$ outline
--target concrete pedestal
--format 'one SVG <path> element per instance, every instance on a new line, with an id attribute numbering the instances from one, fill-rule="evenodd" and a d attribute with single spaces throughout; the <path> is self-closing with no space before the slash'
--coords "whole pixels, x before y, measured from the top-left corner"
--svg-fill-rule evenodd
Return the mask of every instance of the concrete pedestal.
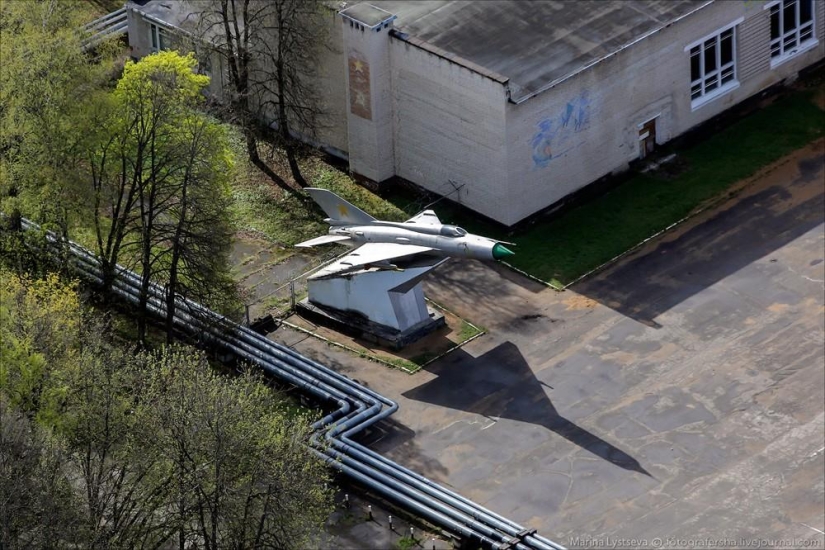
<path id="1" fill-rule="evenodd" d="M 374 323 L 365 317 L 356 313 L 337 310 L 323 306 L 314 305 L 307 298 L 296 304 L 296 309 L 301 316 L 317 324 L 331 328 L 341 333 L 368 341 L 390 349 L 399 350 L 438 329 L 446 325 L 443 314 L 430 308 L 428 319 L 403 331 L 399 331 L 386 326 Z"/>
<path id="2" fill-rule="evenodd" d="M 300 312 L 341 331 L 398 349 L 445 324 L 443 316 L 427 307 L 420 281 L 430 270 L 444 262 L 446 258 L 425 256 L 404 262 L 398 262 L 398 270 L 370 268 L 341 273 L 341 267 L 336 262 L 308 278 L 308 299 L 298 305 Z"/>

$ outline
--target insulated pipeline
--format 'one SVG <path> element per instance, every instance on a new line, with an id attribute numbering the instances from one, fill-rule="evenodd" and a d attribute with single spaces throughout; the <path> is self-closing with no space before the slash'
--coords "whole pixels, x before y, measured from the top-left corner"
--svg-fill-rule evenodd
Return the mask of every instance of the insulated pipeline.
<path id="1" fill-rule="evenodd" d="M 472 539 L 487 548 L 518 548 L 524 550 L 564 550 L 561 546 L 400 465 L 350 439 L 368 427 L 388 417 L 398 409 L 397 403 L 329 368 L 228 319 L 191 300 L 175 297 L 176 310 L 173 322 L 180 331 L 202 338 L 214 347 L 230 352 L 240 358 L 259 367 L 268 375 L 297 387 L 319 401 L 328 403 L 334 410 L 313 424 L 309 444 L 313 451 L 335 468 L 372 491 L 454 534 Z M 97 257 L 86 249 L 72 242 L 61 243 L 57 237 L 47 232 L 46 236 L 55 246 L 64 245 L 71 254 L 73 267 L 80 276 L 98 285 L 102 282 L 101 264 Z M 133 272 L 119 267 L 110 292 L 128 303 L 139 304 L 141 277 Z M 166 289 L 153 283 L 148 288 L 147 311 L 161 319 L 166 316 Z M 24 219 L 22 225 L 24 229 L 39 229 L 37 225 Z"/>

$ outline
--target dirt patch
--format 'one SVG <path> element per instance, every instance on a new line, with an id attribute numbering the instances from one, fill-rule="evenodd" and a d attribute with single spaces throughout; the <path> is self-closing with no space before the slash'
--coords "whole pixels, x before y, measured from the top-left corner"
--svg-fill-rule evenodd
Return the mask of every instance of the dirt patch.
<path id="1" fill-rule="evenodd" d="M 690 168 L 688 161 L 684 158 L 675 154 L 670 158 L 666 158 L 659 161 L 647 171 L 648 175 L 667 181 L 672 181 Z"/>
<path id="2" fill-rule="evenodd" d="M 767 307 L 768 310 L 774 313 L 781 314 L 787 311 L 790 305 L 787 304 L 779 303 L 775 303 Z"/>
<path id="3" fill-rule="evenodd" d="M 585 296 L 578 294 L 574 294 L 561 302 L 566 306 L 566 310 L 569 311 L 591 309 L 597 306 L 598 302 Z"/>
<path id="4" fill-rule="evenodd" d="M 331 249 L 320 251 L 312 250 L 306 251 L 273 243 L 251 231 L 242 231 L 235 234 L 233 241 L 231 256 L 233 278 L 240 285 L 249 314 L 250 320 L 283 311 L 291 302 L 290 280 L 301 279 L 295 284 L 296 299 L 300 299 L 305 291 L 301 276 L 339 253 L 339 249 Z"/>

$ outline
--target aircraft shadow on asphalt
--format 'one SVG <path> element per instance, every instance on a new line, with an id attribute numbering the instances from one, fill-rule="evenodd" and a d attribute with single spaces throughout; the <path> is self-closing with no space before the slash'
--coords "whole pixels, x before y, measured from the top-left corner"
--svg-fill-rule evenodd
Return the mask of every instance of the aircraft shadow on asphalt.
<path id="1" fill-rule="evenodd" d="M 691 228 L 673 241 L 663 242 L 650 252 L 620 264 L 595 277 L 573 286 L 573 290 L 644 324 L 658 328 L 655 318 L 710 286 L 756 261 L 769 255 L 825 221 L 825 196 L 822 191 L 821 172 L 825 154 L 798 162 L 798 176 L 782 186 L 773 186 L 745 197 L 732 207 Z M 792 200 L 793 195 L 798 195 L 805 200 Z M 811 261 L 823 260 L 821 255 Z"/>
<path id="2" fill-rule="evenodd" d="M 514 420 L 542 426 L 595 455 L 619 467 L 651 476 L 637 460 L 612 444 L 563 417 L 548 397 L 547 385 L 537 379 L 516 345 L 507 342 L 474 359 L 461 349 L 427 368 L 436 378 L 403 394 L 406 398 L 448 408 L 487 416 Z"/>

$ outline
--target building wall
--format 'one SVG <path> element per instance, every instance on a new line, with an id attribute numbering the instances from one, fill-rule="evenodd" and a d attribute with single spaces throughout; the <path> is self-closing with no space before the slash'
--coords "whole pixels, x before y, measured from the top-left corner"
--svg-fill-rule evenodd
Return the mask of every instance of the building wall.
<path id="1" fill-rule="evenodd" d="M 137 11 L 133 9 L 127 9 L 128 33 L 131 57 L 139 59 L 152 53 L 150 29 L 151 22 L 147 20 Z M 211 78 L 208 91 L 212 97 L 219 98 L 223 96 L 226 75 L 222 57 L 214 52 L 210 57 L 211 70 L 209 74 Z M 191 44 L 176 38 L 173 29 L 166 32 L 172 41 L 173 46 L 177 43 L 182 51 L 190 51 Z"/>
<path id="2" fill-rule="evenodd" d="M 348 150 L 346 103 L 346 94 L 340 18 L 335 11 L 324 6 L 314 24 L 323 26 L 319 33 L 325 42 L 317 50 L 318 65 L 314 73 L 302 77 L 312 84 L 311 92 L 314 96 L 311 105 L 316 112 L 313 128 L 307 128 L 290 115 L 289 126 L 290 132 L 300 140 L 343 157 Z M 278 120 L 277 103 L 273 96 L 266 92 L 260 96 L 254 95 L 250 97 L 251 108 L 258 111 L 271 128 L 276 129 Z M 250 66 L 256 80 L 273 79 L 276 71 L 272 58 L 268 56 L 263 59 L 252 59 Z"/>
<path id="3" fill-rule="evenodd" d="M 769 11 L 764 9 L 765 1 L 715 2 L 548 90 L 518 105 L 508 103 L 506 111 L 506 135 L 509 185 L 512 204 L 509 212 L 492 216 L 506 224 L 512 224 L 546 207 L 603 176 L 626 167 L 628 162 L 639 158 L 639 132 L 641 124 L 656 116 L 656 143 L 663 143 L 764 89 L 794 75 L 802 68 L 825 56 L 823 0 L 815 1 L 816 38 L 820 41 L 816 47 L 774 68 L 770 68 L 770 38 Z M 695 109 L 690 106 L 690 57 L 686 47 L 739 19 L 744 18 L 737 28 L 737 76 L 739 87 Z"/>
<path id="4" fill-rule="evenodd" d="M 348 150 L 346 95 L 346 62 L 343 50 L 342 29 L 342 22 L 336 11 L 329 10 L 322 22 L 328 25 L 327 29 L 328 43 L 320 52 L 318 73 L 320 77 L 317 89 L 323 114 L 319 119 L 319 127 L 317 131 L 318 142 L 330 146 L 345 154 Z"/>
<path id="5" fill-rule="evenodd" d="M 395 175 L 393 130 L 392 75 L 389 48 L 389 24 L 370 28 L 357 21 L 343 18 L 343 54 L 346 65 L 346 104 L 349 162 L 351 171 L 374 181 L 383 181 Z"/>
<path id="6" fill-rule="evenodd" d="M 392 73 L 395 156 L 395 174 L 436 193 L 444 195 L 494 219 L 507 219 L 511 199 L 508 186 L 504 127 L 506 99 L 505 89 L 501 84 L 467 68 L 394 37 L 390 42 L 390 54 Z M 449 180 L 462 187 L 457 194 Z"/>
<path id="7" fill-rule="evenodd" d="M 142 17 L 140 13 L 133 9 L 127 9 L 128 33 L 129 44 L 132 57 L 138 59 L 150 54 L 151 50 L 149 23 Z"/>
<path id="8" fill-rule="evenodd" d="M 504 224 L 512 225 L 605 175 L 621 170 L 640 155 L 639 134 L 642 124 L 655 118 L 655 142 L 662 144 L 758 92 L 789 77 L 825 56 L 825 0 L 815 0 L 815 47 L 771 69 L 769 1 L 716 1 L 517 105 L 507 100 L 506 83 L 447 54 L 442 56 L 424 44 L 378 32 L 368 37 L 352 31 L 342 17 L 329 13 L 329 47 L 322 52 L 319 91 L 326 113 L 316 140 L 349 155 L 352 171 L 380 181 L 395 174 L 465 205 Z M 689 45 L 736 21 L 737 88 L 698 107 L 691 105 Z M 350 100 L 349 66 L 353 51 L 360 51 L 373 68 L 369 76 L 370 118 L 354 113 Z M 133 56 L 141 57 L 151 52 L 149 22 L 129 10 L 129 33 Z M 213 81 L 209 90 L 219 94 L 222 70 L 217 59 L 213 63 Z"/>

